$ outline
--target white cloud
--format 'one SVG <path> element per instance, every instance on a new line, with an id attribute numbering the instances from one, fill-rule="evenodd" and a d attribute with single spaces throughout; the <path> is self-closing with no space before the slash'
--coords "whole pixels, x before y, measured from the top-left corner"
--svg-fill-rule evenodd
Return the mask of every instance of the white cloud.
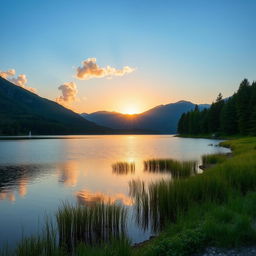
<path id="1" fill-rule="evenodd" d="M 5 79 L 6 79 L 11 76 L 14 76 L 16 72 L 15 71 L 14 69 L 9 69 L 11 70 L 4 71 L 0 71 L 0 76 L 4 78 Z"/>
<path id="2" fill-rule="evenodd" d="M 15 69 L 9 69 L 11 70 L 4 71 L 0 71 L 0 76 L 16 85 L 21 87 L 25 89 L 34 93 L 36 93 L 36 89 L 28 86 L 26 86 L 27 82 L 27 78 L 25 74 L 21 74 L 16 77 L 16 78 L 14 77 L 16 73 Z"/>
<path id="3" fill-rule="evenodd" d="M 122 76 L 129 73 L 133 72 L 135 69 L 131 67 L 127 66 L 126 66 L 121 69 L 117 69 L 113 67 L 109 66 L 105 67 L 100 67 L 96 62 L 96 58 L 89 58 L 82 62 L 82 66 L 77 68 L 76 77 L 77 78 L 83 80 L 87 80 L 93 78 L 100 78 L 105 77 L 110 78 L 114 76 Z"/>
<path id="4" fill-rule="evenodd" d="M 76 85 L 74 82 L 70 82 L 68 83 L 64 83 L 64 84 L 59 86 L 58 89 L 61 91 L 62 95 L 57 98 L 56 97 L 56 102 L 60 104 L 65 105 L 73 103 L 76 99 L 76 96 L 78 92 Z"/>

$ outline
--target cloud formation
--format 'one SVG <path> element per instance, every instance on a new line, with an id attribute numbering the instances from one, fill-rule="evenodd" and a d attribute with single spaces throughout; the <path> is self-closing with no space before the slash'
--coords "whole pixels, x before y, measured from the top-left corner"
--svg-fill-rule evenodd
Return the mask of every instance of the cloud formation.
<path id="1" fill-rule="evenodd" d="M 82 66 L 77 68 L 76 77 L 77 79 L 86 80 L 93 78 L 101 78 L 105 77 L 110 78 L 114 76 L 122 76 L 129 73 L 133 72 L 135 69 L 128 66 L 126 66 L 121 69 L 117 69 L 113 67 L 109 66 L 105 67 L 100 67 L 96 62 L 96 58 L 89 58 L 82 62 Z"/>
<path id="2" fill-rule="evenodd" d="M 73 103 L 76 99 L 76 96 L 78 92 L 76 85 L 74 82 L 70 82 L 68 83 L 64 83 L 64 84 L 59 86 L 58 89 L 61 91 L 62 95 L 57 98 L 56 97 L 56 102 L 63 105 L 69 104 Z"/>
<path id="3" fill-rule="evenodd" d="M 34 93 L 36 93 L 36 89 L 28 86 L 26 86 L 27 82 L 27 78 L 25 74 L 21 74 L 16 77 L 16 78 L 14 77 L 16 73 L 15 69 L 9 69 L 11 70 L 4 71 L 0 71 L 0 76 L 16 85 L 21 87 L 25 89 Z"/>
<path id="4" fill-rule="evenodd" d="M 11 70 L 4 71 L 0 71 L 0 76 L 4 78 L 5 79 L 6 79 L 11 76 L 14 76 L 16 72 L 15 71 L 14 69 L 9 69 Z"/>

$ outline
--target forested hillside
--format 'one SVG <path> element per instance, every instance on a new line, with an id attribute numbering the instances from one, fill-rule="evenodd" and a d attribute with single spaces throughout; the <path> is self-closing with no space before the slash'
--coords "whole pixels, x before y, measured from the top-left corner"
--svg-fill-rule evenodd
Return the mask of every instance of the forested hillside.
<path id="1" fill-rule="evenodd" d="M 15 85 L 8 81 L 0 77 L 0 135 L 26 135 L 31 131 L 33 135 L 48 135 L 79 134 L 104 133 L 111 132 L 111 129 L 99 126 L 86 120 L 76 113 L 50 100 L 43 98 L 20 87 Z"/>
<path id="2" fill-rule="evenodd" d="M 218 96 L 216 100 L 209 109 L 199 110 L 198 106 L 195 106 L 195 109 L 183 114 L 180 119 L 178 125 L 178 130 L 179 134 L 189 134 L 193 135 L 215 133 L 213 134 L 235 135 L 233 134 L 250 135 L 256 135 L 256 82 L 251 83 L 245 78 L 241 83 L 237 92 L 231 97 L 227 99 L 223 99 L 221 93 Z"/>

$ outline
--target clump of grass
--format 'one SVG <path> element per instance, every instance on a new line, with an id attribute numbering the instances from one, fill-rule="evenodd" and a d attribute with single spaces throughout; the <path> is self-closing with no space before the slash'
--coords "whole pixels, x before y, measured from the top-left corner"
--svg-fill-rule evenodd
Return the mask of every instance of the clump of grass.
<path id="1" fill-rule="evenodd" d="M 64 203 L 58 210 L 57 214 L 56 214 L 60 243 L 62 245 L 68 246 L 68 248 L 74 248 L 78 243 L 83 242 L 87 244 L 93 245 L 99 243 L 108 241 L 113 238 L 119 239 L 119 237 L 124 235 L 126 226 L 126 217 L 127 211 L 125 207 L 120 205 L 113 204 L 97 203 L 89 206 L 77 205 L 72 205 L 68 203 Z"/>
<path id="2" fill-rule="evenodd" d="M 93 256 L 130 256 L 132 253 L 132 249 L 130 241 L 127 238 L 123 237 L 117 240 L 112 240 L 108 243 L 105 243 L 97 247 L 89 246 L 83 243 L 79 244 L 76 249 L 75 251 L 75 255 L 78 256 L 84 256 L 88 255 Z"/>
<path id="3" fill-rule="evenodd" d="M 179 215 L 187 211 L 192 205 L 207 202 L 217 202 L 222 203 L 227 199 L 228 195 L 227 189 L 224 182 L 217 177 L 211 177 L 200 175 L 183 180 L 168 180 L 170 181 L 162 180 L 162 181 L 149 184 L 146 190 L 141 190 L 135 187 L 142 185 L 134 181 L 130 183 L 131 195 L 135 194 L 134 198 L 138 224 L 144 228 L 144 229 L 150 227 L 156 232 L 160 231 L 167 223 L 176 221 Z"/>
<path id="4" fill-rule="evenodd" d="M 134 173 L 135 171 L 135 163 L 131 162 L 132 163 L 126 162 L 118 162 L 112 165 L 112 172 L 116 174 L 123 174 Z"/>
<path id="5" fill-rule="evenodd" d="M 197 171 L 197 162 L 195 161 L 181 161 L 170 159 L 153 159 L 145 161 L 144 162 L 144 170 L 150 172 L 170 172 L 172 176 L 172 177 L 176 178 L 187 177 L 192 175 L 196 173 Z"/>
<path id="6" fill-rule="evenodd" d="M 209 165 L 211 165 L 224 162 L 226 160 L 227 156 L 227 154 L 222 154 L 219 153 L 215 154 L 207 154 L 202 156 L 202 163 L 204 166 Z"/>

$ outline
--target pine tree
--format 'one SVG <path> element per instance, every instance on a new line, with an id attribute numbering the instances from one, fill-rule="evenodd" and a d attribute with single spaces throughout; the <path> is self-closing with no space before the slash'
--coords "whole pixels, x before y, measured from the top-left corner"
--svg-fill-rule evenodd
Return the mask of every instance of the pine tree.
<path id="1" fill-rule="evenodd" d="M 226 101 L 221 112 L 221 132 L 223 132 L 225 134 L 234 134 L 238 133 L 237 121 L 236 104 L 236 99 L 234 94 L 231 98 Z"/>
<path id="2" fill-rule="evenodd" d="M 248 80 L 246 79 L 244 79 L 240 85 L 239 89 L 237 93 L 237 110 L 238 122 L 239 132 L 242 134 L 247 134 L 249 129 L 250 109 L 249 110 L 250 104 L 249 106 L 250 100 L 250 85 Z"/>

